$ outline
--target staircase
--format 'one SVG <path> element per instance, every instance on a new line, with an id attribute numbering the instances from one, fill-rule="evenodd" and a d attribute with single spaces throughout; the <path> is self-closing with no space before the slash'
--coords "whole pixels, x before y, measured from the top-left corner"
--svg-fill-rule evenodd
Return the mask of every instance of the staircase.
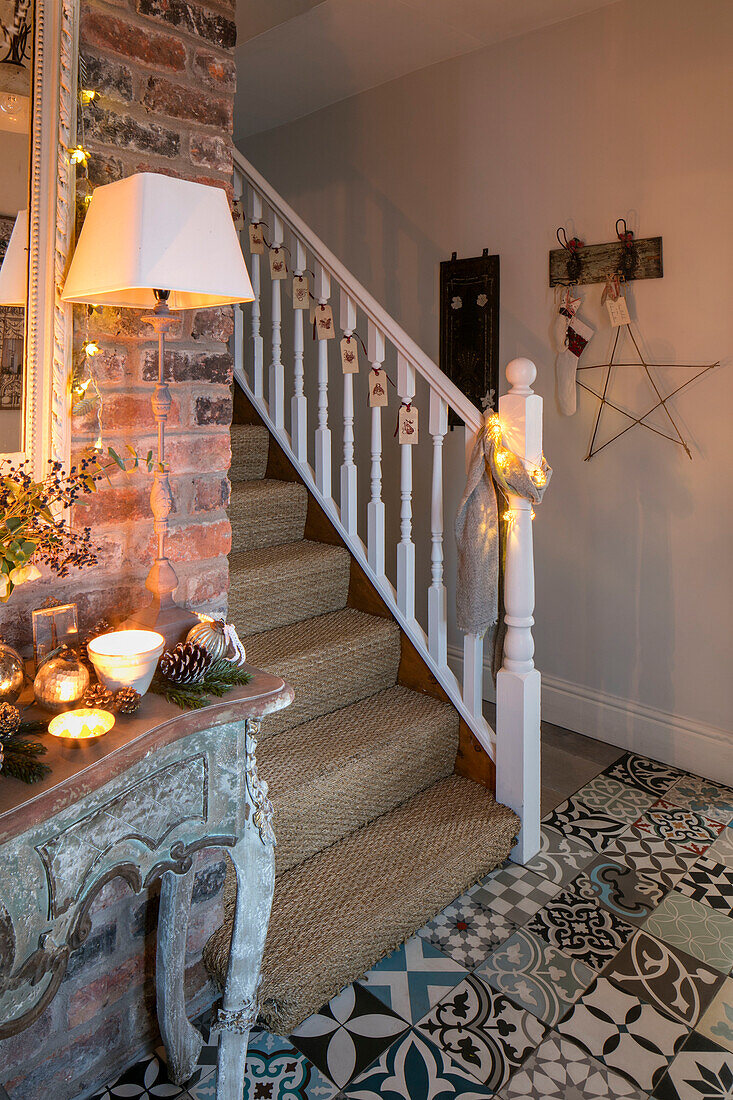
<path id="1" fill-rule="evenodd" d="M 230 613 L 253 665 L 281 676 L 295 688 L 295 703 L 263 724 L 257 756 L 260 774 L 267 779 L 275 809 L 276 883 L 258 998 L 260 1015 L 271 1031 L 286 1034 L 509 855 L 525 862 L 539 847 L 539 674 L 532 663 L 532 513 L 528 502 L 510 496 L 504 595 L 507 626 L 504 663 L 497 680 L 497 736 L 482 716 L 483 638 L 465 636 L 461 682 L 448 665 L 446 589 L 443 560 L 443 447 L 449 407 L 465 422 L 467 445 L 482 428 L 482 415 L 392 320 L 245 159 L 235 152 L 235 189 L 265 240 L 266 252 L 247 255 L 256 299 L 247 312 L 235 310 L 235 422 L 232 428 Z M 391 374 L 399 401 L 390 395 L 392 423 L 399 403 L 420 403 L 420 448 L 382 437 L 382 407 L 365 408 L 366 378 L 341 371 L 339 338 L 355 339 L 366 324 L 361 373 L 371 379 Z M 530 466 L 541 456 L 541 399 L 531 393 L 534 365 L 517 359 L 506 370 L 512 389 L 499 403 L 508 446 Z M 225 885 L 225 921 L 205 946 L 204 962 L 222 986 L 227 973 L 237 885 L 232 872 Z M 294 307 L 282 275 L 286 257 L 288 281 L 307 282 L 314 317 L 330 317 L 337 340 L 312 339 L 308 311 Z M 382 463 L 399 482 L 399 542 L 390 549 Z M 429 519 L 429 538 L 420 552 L 430 563 L 425 603 L 415 597 L 422 578 L 412 515 L 417 506 Z M 414 500 L 413 455 L 430 473 L 428 500 Z M 339 418 L 338 455 L 332 445 L 334 409 Z"/>
<path id="2" fill-rule="evenodd" d="M 260 1012 L 270 1030 L 284 1035 L 471 885 L 509 855 L 519 820 L 481 785 L 454 774 L 461 718 L 429 675 L 423 685 L 436 694 L 415 691 L 400 680 L 415 678 L 402 664 L 403 634 L 376 595 L 368 603 L 350 553 L 343 546 L 314 539 L 313 527 L 327 533 L 314 502 L 300 481 L 267 477 L 269 449 L 278 449 L 264 426 L 236 423 L 232 429 L 231 508 L 234 548 L 230 557 L 229 616 L 245 641 L 249 663 L 285 678 L 295 688 L 295 703 L 264 722 L 258 752 L 258 768 L 270 785 L 276 825 L 276 890 L 262 971 Z M 205 963 L 222 984 L 226 974 L 235 886 L 233 876 L 226 881 L 226 921 L 205 947 Z M 280 473 L 289 473 L 279 457 Z"/>

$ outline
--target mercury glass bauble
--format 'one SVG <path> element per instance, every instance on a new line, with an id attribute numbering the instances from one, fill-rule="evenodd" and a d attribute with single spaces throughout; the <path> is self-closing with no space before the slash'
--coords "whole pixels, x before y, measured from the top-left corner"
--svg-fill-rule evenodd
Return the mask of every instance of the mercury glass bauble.
<path id="1" fill-rule="evenodd" d="M 19 697 L 23 689 L 24 677 L 24 663 L 17 651 L 0 639 L 0 702 L 14 703 Z"/>
<path id="2" fill-rule="evenodd" d="M 72 650 L 65 649 L 42 662 L 38 669 L 34 682 L 34 692 L 37 703 L 46 709 L 59 712 L 71 708 L 81 700 L 90 682 L 90 676 L 88 670 Z"/>

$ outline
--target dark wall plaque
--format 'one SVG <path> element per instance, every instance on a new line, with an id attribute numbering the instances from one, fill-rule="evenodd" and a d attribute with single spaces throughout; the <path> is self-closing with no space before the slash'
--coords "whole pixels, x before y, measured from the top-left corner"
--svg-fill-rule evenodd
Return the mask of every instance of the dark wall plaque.
<path id="1" fill-rule="evenodd" d="M 440 290 L 441 295 L 440 368 L 478 408 L 495 407 L 498 396 L 499 370 L 499 255 L 489 256 L 487 248 L 481 257 L 457 259 L 455 253 L 450 261 L 441 262 Z M 449 423 L 453 427 L 462 423 L 460 418 L 450 410 Z"/>

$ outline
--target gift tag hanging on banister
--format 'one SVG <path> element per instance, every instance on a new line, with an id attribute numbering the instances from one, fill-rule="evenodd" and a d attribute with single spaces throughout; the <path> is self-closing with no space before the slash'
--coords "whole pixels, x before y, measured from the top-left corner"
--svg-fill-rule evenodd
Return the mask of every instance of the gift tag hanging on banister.
<path id="1" fill-rule="evenodd" d="M 283 280 L 287 278 L 287 266 L 285 252 L 283 246 L 275 246 L 270 248 L 269 252 L 270 272 L 272 280 Z"/>
<path id="2" fill-rule="evenodd" d="M 250 223 L 249 228 L 249 234 L 250 252 L 254 255 L 264 255 L 265 247 L 263 228 L 261 223 Z"/>
<path id="3" fill-rule="evenodd" d="M 398 430 L 397 432 L 399 444 L 417 444 L 418 440 L 418 409 L 410 402 L 403 402 L 398 413 Z"/>
<path id="4" fill-rule="evenodd" d="M 369 407 L 385 407 L 388 405 L 387 382 L 387 377 L 386 372 L 382 369 L 374 368 L 370 371 L 369 382 Z"/>
<path id="5" fill-rule="evenodd" d="M 334 338 L 335 334 L 332 310 L 330 305 L 323 303 L 318 303 L 315 309 L 315 335 L 318 340 L 329 340 Z"/>
<path id="6" fill-rule="evenodd" d="M 309 308 L 309 288 L 307 275 L 295 275 L 293 279 L 293 310 L 305 310 Z"/>
<path id="7" fill-rule="evenodd" d="M 240 231 L 244 229 L 245 223 L 245 218 L 242 200 L 233 200 L 231 209 L 235 230 Z"/>
<path id="8" fill-rule="evenodd" d="M 359 374 L 358 346 L 358 341 L 356 337 L 352 335 L 345 335 L 340 342 L 342 369 L 343 374 Z"/>

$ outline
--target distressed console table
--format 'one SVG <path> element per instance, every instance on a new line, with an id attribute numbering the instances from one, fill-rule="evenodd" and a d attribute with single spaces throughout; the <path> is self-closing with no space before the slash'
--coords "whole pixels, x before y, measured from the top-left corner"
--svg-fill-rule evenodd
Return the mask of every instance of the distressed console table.
<path id="1" fill-rule="evenodd" d="M 29 1026 L 55 997 L 72 952 L 83 943 L 92 928 L 88 911 L 104 884 L 120 875 L 137 894 L 161 876 L 156 975 L 158 1019 L 173 1079 L 182 1084 L 193 1074 L 203 1039 L 184 1014 L 183 971 L 195 852 L 206 847 L 225 847 L 235 866 L 239 886 L 228 974 L 218 1021 L 221 1032 L 217 1100 L 241 1100 L 248 1031 L 256 1016 L 255 995 L 274 887 L 273 831 L 267 789 L 257 776 L 255 751 L 260 719 L 292 702 L 293 690 L 278 678 L 253 669 L 251 682 L 201 710 L 182 711 L 155 694 L 146 696 L 135 716 L 119 719 L 108 735 L 85 745 L 47 739 L 52 774 L 32 788 L 13 780 L 0 780 L 0 1040 Z"/>

